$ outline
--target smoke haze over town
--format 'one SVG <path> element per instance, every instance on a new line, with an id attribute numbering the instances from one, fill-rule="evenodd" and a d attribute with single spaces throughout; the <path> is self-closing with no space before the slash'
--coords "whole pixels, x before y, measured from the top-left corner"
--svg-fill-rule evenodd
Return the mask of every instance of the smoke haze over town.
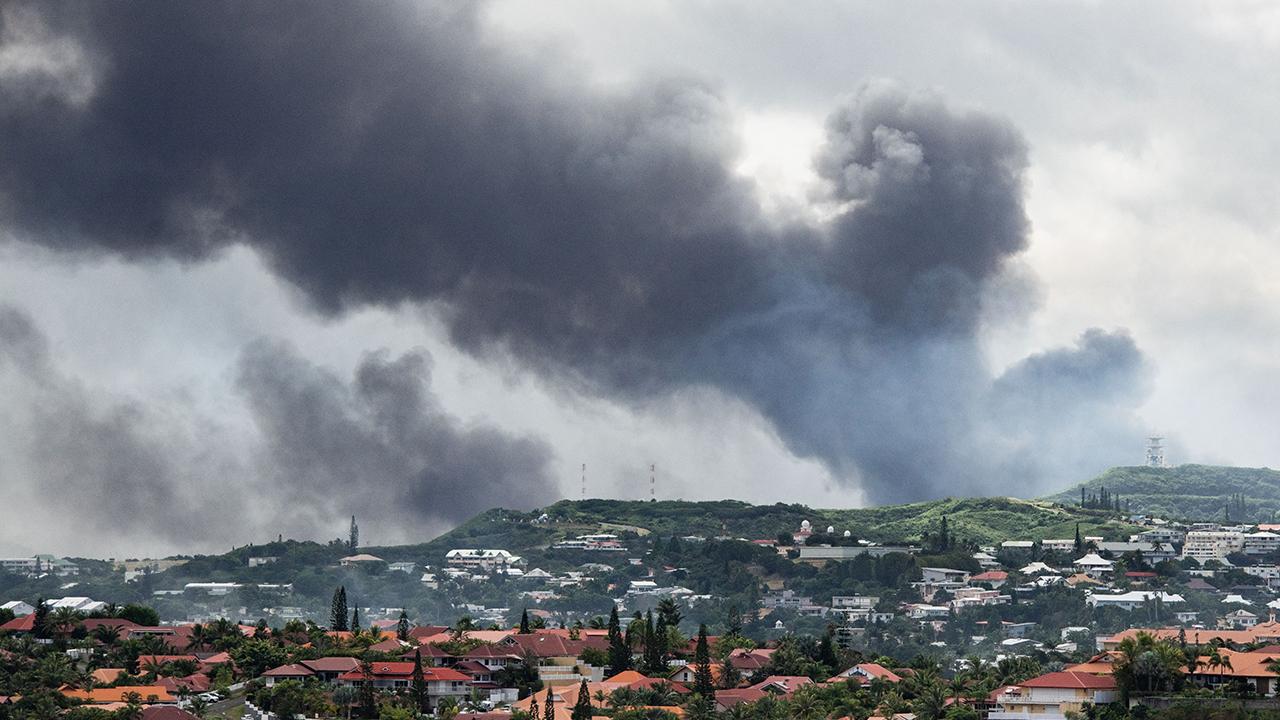
<path id="1" fill-rule="evenodd" d="M 1044 496 L 1115 465 L 1140 464 L 1146 435 L 1167 433 L 1171 459 L 1275 466 L 1277 292 L 1265 269 L 1277 252 L 1275 99 L 1248 92 L 1247 83 L 1280 60 L 1280 18 L 1244 7 L 1141 13 L 1138 6 L 1039 9 L 986 5 L 823 6 L 778 18 L 779 8 L 595 3 L 390 3 L 350 5 L 140 2 L 115 5 L 11 2 L 0 13 L 0 477 L 0 553 L 140 554 L 218 549 L 257 537 L 337 538 L 356 513 L 368 544 L 424 539 L 495 505 L 526 509 L 581 493 L 604 497 L 645 498 L 652 463 L 660 496 L 848 506 L 964 495 Z M 1189 37 L 1202 49 L 1193 60 L 1179 45 Z"/>

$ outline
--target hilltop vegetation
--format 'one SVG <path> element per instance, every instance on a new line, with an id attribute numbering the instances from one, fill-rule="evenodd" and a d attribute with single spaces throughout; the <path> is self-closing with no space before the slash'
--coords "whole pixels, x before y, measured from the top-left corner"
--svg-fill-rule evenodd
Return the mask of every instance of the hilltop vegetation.
<path id="1" fill-rule="evenodd" d="M 565 501 L 528 513 L 494 509 L 425 544 L 371 549 L 382 557 L 441 561 L 448 549 L 459 547 L 494 547 L 532 555 L 561 538 L 602 531 L 663 537 L 691 535 L 744 537 L 750 539 L 770 539 L 797 530 L 805 519 L 819 532 L 831 525 L 839 535 L 848 530 L 856 538 L 885 543 L 919 542 L 927 532 L 936 531 L 945 515 L 955 538 L 986 545 L 1009 539 L 1073 538 L 1077 522 L 1083 532 L 1122 540 L 1137 529 L 1116 519 L 1114 513 L 1046 502 L 1006 498 L 950 499 L 861 509 L 816 509 L 797 504 L 754 505 L 732 500 L 700 502 L 599 500 Z"/>
<path id="2" fill-rule="evenodd" d="M 1189 464 L 1171 468 L 1154 468 L 1142 466 L 1113 468 L 1093 479 L 1047 498 L 1052 501 L 1067 504 L 1079 504 L 1082 488 L 1087 495 L 1097 494 L 1102 488 L 1128 502 L 1131 512 L 1151 514 L 1168 518 L 1196 520 L 1225 519 L 1230 505 L 1230 519 L 1256 522 L 1272 520 L 1280 509 L 1280 472 L 1266 468 L 1248 468 Z"/>

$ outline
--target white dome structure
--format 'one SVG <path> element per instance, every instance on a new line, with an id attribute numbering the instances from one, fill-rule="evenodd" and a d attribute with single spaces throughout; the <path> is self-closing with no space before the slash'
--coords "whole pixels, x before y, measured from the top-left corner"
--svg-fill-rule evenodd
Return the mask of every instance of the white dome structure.
<path id="1" fill-rule="evenodd" d="M 834 527 L 829 525 L 826 530 L 826 534 L 834 534 L 835 530 Z"/>
<path id="2" fill-rule="evenodd" d="M 852 535 L 851 531 L 847 530 L 846 529 L 843 533 L 843 537 L 846 538 L 850 538 Z"/>
<path id="3" fill-rule="evenodd" d="M 807 520 L 803 520 L 800 527 L 802 531 L 808 531 L 811 527 L 811 523 Z"/>

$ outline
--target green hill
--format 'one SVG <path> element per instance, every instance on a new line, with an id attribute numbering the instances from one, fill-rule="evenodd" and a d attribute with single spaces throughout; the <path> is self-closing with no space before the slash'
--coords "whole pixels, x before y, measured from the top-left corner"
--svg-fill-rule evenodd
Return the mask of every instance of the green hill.
<path id="1" fill-rule="evenodd" d="M 482 514 L 428 543 L 367 549 L 385 559 L 441 560 L 448 549 L 462 547 L 501 548 L 524 554 L 540 552 L 559 539 L 587 533 L 609 532 L 668 537 L 674 535 L 728 536 L 770 540 L 785 532 L 795 532 L 806 519 L 817 532 L 832 526 L 839 535 L 848 529 L 854 537 L 887 543 L 918 542 L 926 532 L 935 532 L 946 515 L 952 536 L 987 545 L 1010 539 L 1071 538 L 1078 522 L 1083 532 L 1121 539 L 1136 531 L 1110 513 L 1048 502 L 1006 498 L 950 499 L 861 509 L 816 509 L 796 504 L 755 505 L 731 500 L 701 502 L 597 500 L 565 501 L 528 513 L 496 509 Z"/>
<path id="2" fill-rule="evenodd" d="M 1082 487 L 1086 494 L 1096 494 L 1104 487 L 1123 502 L 1127 500 L 1132 512 L 1157 515 L 1162 517 L 1192 520 L 1222 520 L 1233 496 L 1243 496 L 1232 504 L 1231 519 L 1257 522 L 1272 519 L 1280 509 L 1280 472 L 1266 468 L 1248 468 L 1188 464 L 1172 468 L 1130 467 L 1113 468 L 1093 479 L 1047 498 L 1052 501 L 1067 504 L 1079 504 Z"/>

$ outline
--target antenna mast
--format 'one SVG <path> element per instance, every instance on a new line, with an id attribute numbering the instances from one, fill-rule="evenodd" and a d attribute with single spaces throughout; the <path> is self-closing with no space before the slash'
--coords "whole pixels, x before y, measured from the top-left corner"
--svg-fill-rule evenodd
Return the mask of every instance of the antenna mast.
<path id="1" fill-rule="evenodd" d="M 581 497 L 584 501 L 586 498 L 586 489 L 587 485 L 586 476 L 586 465 L 584 462 L 582 465 L 581 492 Z"/>
<path id="2" fill-rule="evenodd" d="M 656 500 L 656 466 L 652 463 L 650 466 L 650 497 L 651 501 Z"/>

